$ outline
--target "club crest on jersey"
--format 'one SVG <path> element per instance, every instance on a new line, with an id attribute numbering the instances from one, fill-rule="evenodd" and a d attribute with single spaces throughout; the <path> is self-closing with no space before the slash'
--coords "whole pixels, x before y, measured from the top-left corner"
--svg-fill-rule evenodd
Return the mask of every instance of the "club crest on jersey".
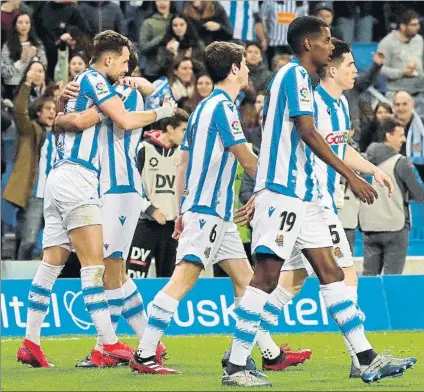
<path id="1" fill-rule="evenodd" d="M 301 87 L 299 91 L 300 99 L 300 101 L 305 102 L 310 102 L 310 93 L 307 87 Z"/>
<path id="2" fill-rule="evenodd" d="M 211 251 L 211 247 L 207 247 L 204 252 L 205 257 L 208 258 L 210 257 Z"/>
<path id="3" fill-rule="evenodd" d="M 277 246 L 282 247 L 284 246 L 284 236 L 282 235 L 277 235 L 275 242 L 276 242 Z"/>
<path id="4" fill-rule="evenodd" d="M 335 257 L 337 257 L 339 259 L 344 257 L 343 253 L 340 248 L 341 247 L 337 247 L 333 249 L 335 250 L 334 251 Z"/>
<path id="5" fill-rule="evenodd" d="M 333 132 L 328 134 L 325 138 L 326 142 L 330 145 L 340 145 L 345 144 L 348 142 L 348 138 L 349 132 L 347 131 L 345 132 Z"/>

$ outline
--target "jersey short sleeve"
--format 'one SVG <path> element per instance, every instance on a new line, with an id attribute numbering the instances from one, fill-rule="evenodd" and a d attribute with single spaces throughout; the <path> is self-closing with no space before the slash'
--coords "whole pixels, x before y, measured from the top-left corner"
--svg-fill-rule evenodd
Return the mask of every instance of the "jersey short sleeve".
<path id="1" fill-rule="evenodd" d="M 237 144 L 242 143 L 246 141 L 239 118 L 237 109 L 235 105 L 231 102 L 226 101 L 218 104 L 214 117 L 215 121 L 215 125 L 223 143 L 224 147 L 230 147 Z"/>
<path id="2" fill-rule="evenodd" d="M 98 73 L 88 73 L 83 79 L 81 83 L 81 89 L 86 96 L 93 100 L 93 103 L 97 106 L 101 105 L 102 103 L 116 95 L 116 93 L 114 89 L 106 79 L 104 76 Z"/>
<path id="3" fill-rule="evenodd" d="M 302 66 L 296 66 L 289 70 L 283 79 L 285 93 L 287 101 L 289 117 L 294 117 L 304 115 L 309 115 L 313 116 L 314 112 L 313 95 L 312 86 L 309 74 Z"/>
<path id="4" fill-rule="evenodd" d="M 194 111 L 190 116 L 188 122 L 185 133 L 184 134 L 182 143 L 180 148 L 184 151 L 188 151 L 190 147 L 189 144 L 189 136 L 193 131 L 193 125 Z"/>

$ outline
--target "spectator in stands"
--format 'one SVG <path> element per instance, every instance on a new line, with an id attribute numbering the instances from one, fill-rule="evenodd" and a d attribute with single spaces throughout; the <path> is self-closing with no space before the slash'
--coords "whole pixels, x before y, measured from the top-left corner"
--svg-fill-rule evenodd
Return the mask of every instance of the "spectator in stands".
<path id="1" fill-rule="evenodd" d="M 263 108 L 266 94 L 267 94 L 266 90 L 262 90 L 264 91 L 259 91 L 256 96 L 255 103 L 255 109 L 258 114 L 260 113 Z"/>
<path id="2" fill-rule="evenodd" d="M 406 142 L 405 132 L 402 124 L 392 118 L 387 118 L 382 121 L 381 128 L 381 142 L 371 144 L 366 153 L 368 160 L 384 171 L 391 177 L 394 187 L 391 197 L 389 197 L 387 190 L 382 188 L 378 183 L 372 183 L 380 195 L 371 206 L 361 202 L 359 219 L 364 236 L 364 268 L 363 275 L 394 274 L 401 274 L 403 270 L 407 253 L 410 224 L 409 207 L 409 200 L 424 202 L 424 185 L 411 161 L 400 153 L 402 146 Z"/>
<path id="3" fill-rule="evenodd" d="M 344 93 L 348 101 L 352 127 L 355 131 L 353 139 L 355 143 L 359 143 L 362 131 L 361 127 L 362 127 L 359 108 L 361 94 L 374 84 L 386 59 L 382 53 L 372 53 L 373 61 L 372 65 L 365 74 L 361 74 L 356 77 L 354 88 L 346 91 Z"/>
<path id="4" fill-rule="evenodd" d="M 304 16 L 307 14 L 307 10 L 305 6 L 297 6 L 297 2 L 294 0 L 279 1 L 267 0 L 263 2 L 260 13 L 263 22 L 267 31 L 267 46 L 268 64 L 271 64 L 273 57 L 278 54 L 285 53 L 291 54 L 291 50 L 288 45 L 287 38 L 287 32 L 289 24 L 298 16 Z"/>
<path id="5" fill-rule="evenodd" d="M 206 0 L 207 1 L 200 1 L 196 0 L 194 1 L 189 1 L 185 2 L 184 11 L 184 15 L 190 19 L 196 28 L 200 38 L 206 46 L 215 41 L 227 41 L 232 39 L 233 31 L 230 21 L 224 9 L 219 2 Z"/>
<path id="6" fill-rule="evenodd" d="M 40 98 L 32 111 L 29 104 L 31 90 L 39 84 L 40 76 L 35 66 L 29 68 L 23 83 L 19 88 L 15 102 L 14 118 L 16 123 L 19 140 L 17 153 L 13 170 L 2 197 L 19 208 L 17 220 L 18 221 L 17 236 L 20 243 L 16 258 L 23 260 L 32 259 L 32 250 L 37 242 L 38 234 L 43 222 L 43 201 L 45 181 L 55 159 L 56 154 L 55 139 L 51 131 L 56 114 L 56 103 L 50 98 Z"/>
<path id="7" fill-rule="evenodd" d="M 265 31 L 259 12 L 259 2 L 255 0 L 252 1 L 248 0 L 242 0 L 237 2 L 225 0 L 219 2 L 224 8 L 228 16 L 233 29 L 233 39 L 238 42 L 245 43 L 254 41 L 258 41 L 260 47 L 263 52 L 266 52 L 267 48 L 267 43 Z"/>
<path id="8" fill-rule="evenodd" d="M 271 67 L 272 72 L 274 73 L 280 68 L 290 62 L 291 58 L 291 56 L 287 54 L 280 54 L 278 55 L 277 55 L 272 58 Z"/>
<path id="9" fill-rule="evenodd" d="M 212 93 L 214 86 L 213 81 L 207 73 L 202 73 L 198 75 L 194 91 L 192 95 L 183 105 L 183 109 L 187 111 L 189 114 L 193 112 L 196 107 L 200 102 L 202 100 L 207 97 Z"/>
<path id="10" fill-rule="evenodd" d="M 78 5 L 82 14 L 86 17 L 91 31 L 96 34 L 106 30 L 113 30 L 126 36 L 128 32 L 127 26 L 124 15 L 119 5 L 109 1 L 81 1 Z"/>
<path id="11" fill-rule="evenodd" d="M 139 46 L 140 53 L 145 56 L 146 60 L 144 75 L 151 83 L 164 74 L 163 63 L 158 56 L 159 50 L 161 46 L 166 47 L 165 37 L 167 26 L 172 17 L 171 8 L 171 2 L 164 0 L 155 0 L 155 13 L 144 21 L 140 31 Z"/>
<path id="12" fill-rule="evenodd" d="M 2 2 L 1 7 L 1 45 L 3 46 L 4 42 L 6 42 L 8 35 L 10 31 L 14 30 L 14 26 L 13 22 L 18 14 L 23 13 L 32 14 L 32 8 L 23 2 L 19 0 L 13 0 L 11 1 L 6 1 Z"/>
<path id="13" fill-rule="evenodd" d="M 6 89 L 5 93 L 7 98 L 12 98 L 16 87 L 22 79 L 24 71 L 30 62 L 34 60 L 39 60 L 45 66 L 47 66 L 47 60 L 45 50 L 43 45 L 36 34 L 34 25 L 31 16 L 26 13 L 17 15 L 13 21 L 13 28 L 9 33 L 7 41 L 2 47 L 1 60 L 1 73 Z"/>
<path id="14" fill-rule="evenodd" d="M 373 118 L 366 124 L 361 127 L 362 128 L 360 137 L 359 142 L 359 150 L 364 153 L 367 149 L 370 144 L 378 141 L 379 137 L 379 128 L 382 120 L 389 117 L 393 115 L 393 110 L 389 104 L 380 102 L 377 105 L 374 111 Z"/>
<path id="15" fill-rule="evenodd" d="M 194 91 L 195 81 L 193 70 L 193 63 L 191 59 L 187 57 L 179 57 L 174 60 L 172 68 L 168 75 L 168 79 L 174 100 L 178 103 L 183 99 L 189 99 L 192 95 Z"/>
<path id="16" fill-rule="evenodd" d="M 334 1 L 334 12 L 337 18 L 337 25 L 342 34 L 342 39 L 349 43 L 358 42 L 371 42 L 373 37 L 373 27 L 375 19 L 372 14 L 373 8 L 373 2 L 359 1 Z"/>
<path id="17" fill-rule="evenodd" d="M 25 82 L 27 78 L 27 74 L 30 73 L 32 74 L 31 79 L 32 81 L 29 96 L 29 100 L 30 106 L 39 98 L 45 94 L 48 84 L 46 69 L 43 64 L 39 61 L 32 61 L 25 70 L 21 81 L 19 85 L 17 86 L 15 94 L 20 90 L 22 86 Z"/>
<path id="18" fill-rule="evenodd" d="M 420 27 L 419 16 L 415 11 L 407 10 L 398 17 L 398 29 L 391 32 L 380 42 L 378 51 L 385 55 L 386 61 L 382 69 L 382 74 L 387 77 L 387 96 L 390 100 L 394 93 L 399 90 L 406 90 L 413 98 L 416 105 L 416 110 L 420 116 L 424 117 L 424 72 L 423 68 L 424 46 L 424 41 L 422 36 L 418 34 Z"/>
<path id="19" fill-rule="evenodd" d="M 188 113 L 178 108 L 176 113 L 173 117 L 161 120 L 161 131 L 150 131 L 142 143 L 138 156 L 138 166 L 142 179 L 143 187 L 151 204 L 140 217 L 131 248 L 128 269 L 140 269 L 140 262 L 144 264 L 143 272 L 147 274 L 151 261 L 155 260 L 157 277 L 170 277 L 175 267 L 177 243 L 172 237 L 174 229 L 174 223 L 177 216 L 177 201 L 175 193 L 175 185 L 176 172 L 179 156 L 179 146 L 181 145 L 188 120 Z M 138 260 L 142 255 L 146 255 L 144 259 Z"/>
<path id="20" fill-rule="evenodd" d="M 393 97 L 393 107 L 396 120 L 400 122 L 405 129 L 406 144 L 402 145 L 400 152 L 410 158 L 416 167 L 422 179 L 424 179 L 424 126 L 422 121 L 418 114 L 414 112 L 414 101 L 410 95 L 405 91 L 397 91 Z"/>
<path id="21" fill-rule="evenodd" d="M 325 22 L 330 28 L 331 32 L 331 36 L 339 39 L 343 39 L 343 35 L 341 31 L 340 31 L 338 27 L 333 25 L 334 17 L 334 10 L 331 2 L 319 2 L 314 8 L 312 15 Z"/>
<path id="22" fill-rule="evenodd" d="M 167 64 L 172 64 L 175 57 L 188 57 L 201 62 L 203 54 L 204 46 L 202 42 L 200 41 L 196 30 L 188 18 L 182 15 L 173 15 L 168 24 L 165 36 L 166 47 L 161 46 L 158 51 L 158 59 L 164 63 L 164 70 Z"/>
<path id="23" fill-rule="evenodd" d="M 75 76 L 88 67 L 88 60 L 83 52 L 79 53 L 75 53 L 72 57 L 69 58 L 69 52 L 66 48 L 65 51 L 59 51 L 58 56 L 58 61 L 55 68 L 54 79 L 55 82 L 61 82 L 65 85 L 75 77 Z"/>
<path id="24" fill-rule="evenodd" d="M 83 34 L 92 34 L 87 21 L 83 14 L 80 12 L 79 5 L 65 0 L 54 0 L 56 1 L 40 2 L 39 7 L 35 10 L 33 15 L 36 29 L 39 36 L 45 45 L 48 62 L 48 74 L 51 79 L 54 77 L 54 69 L 57 62 L 57 44 L 64 33 L 68 32 L 70 26 L 75 26 Z"/>
<path id="25" fill-rule="evenodd" d="M 272 73 L 263 63 L 261 48 L 258 43 L 252 42 L 246 45 L 246 63 L 249 69 L 249 77 L 252 81 L 256 91 L 260 91 L 266 89 L 272 77 Z"/>

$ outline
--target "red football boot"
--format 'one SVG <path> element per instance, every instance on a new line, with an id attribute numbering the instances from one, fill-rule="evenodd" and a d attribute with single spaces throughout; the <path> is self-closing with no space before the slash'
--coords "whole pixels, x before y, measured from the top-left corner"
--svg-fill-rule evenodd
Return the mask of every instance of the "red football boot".
<path id="1" fill-rule="evenodd" d="M 134 352 L 134 349 L 124 343 L 122 343 L 118 341 L 117 343 L 108 345 L 106 344 L 103 345 L 103 356 L 107 358 L 110 358 L 116 360 L 120 362 L 124 362 L 128 363 L 131 359 Z"/>
<path id="2" fill-rule="evenodd" d="M 156 350 L 156 360 L 160 365 L 164 365 L 165 360 L 167 359 L 166 354 L 167 356 L 167 350 L 165 346 L 162 342 L 159 342 L 159 343 Z"/>
<path id="3" fill-rule="evenodd" d="M 296 366 L 305 362 L 305 360 L 310 359 L 312 354 L 312 350 L 307 349 L 298 351 L 293 351 L 284 343 L 280 348 L 280 354 L 277 358 L 270 360 L 262 357 L 262 369 L 272 371 L 281 371 L 288 367 L 292 366 Z"/>
<path id="4" fill-rule="evenodd" d="M 54 367 L 54 365 L 49 363 L 46 358 L 40 346 L 34 343 L 29 340 L 25 339 L 19 349 L 17 355 L 17 360 L 22 363 L 31 365 L 33 367 L 42 367 L 47 368 Z"/>
<path id="5" fill-rule="evenodd" d="M 154 374 L 159 375 L 176 374 L 180 374 L 180 371 L 173 369 L 167 367 L 157 360 L 156 356 L 152 356 L 148 358 L 141 358 L 136 351 L 133 356 L 128 366 L 133 370 L 131 371 L 136 371 L 141 374 Z"/>

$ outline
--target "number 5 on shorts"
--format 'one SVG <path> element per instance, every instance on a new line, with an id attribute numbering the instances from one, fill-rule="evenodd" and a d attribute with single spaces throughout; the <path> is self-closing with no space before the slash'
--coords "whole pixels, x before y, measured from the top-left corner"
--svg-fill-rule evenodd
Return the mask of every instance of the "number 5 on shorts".
<path id="1" fill-rule="evenodd" d="M 340 236 L 337 230 L 336 231 L 337 226 L 335 225 L 329 225 L 330 235 L 331 233 L 332 239 L 333 244 L 338 244 L 340 241 Z"/>

